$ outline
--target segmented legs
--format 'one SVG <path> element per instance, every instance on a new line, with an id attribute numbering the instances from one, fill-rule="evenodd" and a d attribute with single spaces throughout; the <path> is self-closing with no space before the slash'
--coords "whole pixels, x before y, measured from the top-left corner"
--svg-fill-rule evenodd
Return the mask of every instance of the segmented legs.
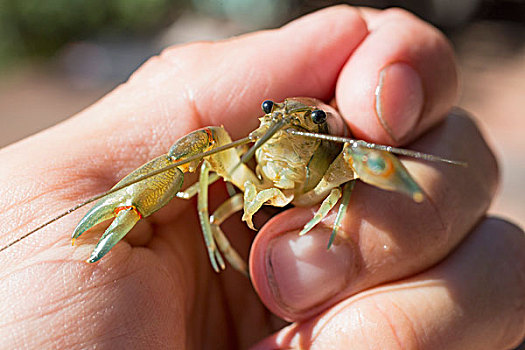
<path id="1" fill-rule="evenodd" d="M 199 183 L 178 194 L 183 182 L 183 173 L 196 170 L 201 160 L 196 160 L 160 173 L 108 195 L 95 204 L 78 225 L 72 235 L 73 241 L 90 228 L 105 220 L 115 218 L 97 244 L 88 262 L 98 261 L 119 241 L 123 238 L 142 217 L 147 217 L 165 205 L 174 197 L 189 198 L 198 193 L 199 216 L 209 257 L 213 267 L 217 271 L 226 267 L 221 254 L 238 270 L 247 273 L 246 265 L 230 244 L 219 226 L 228 216 L 244 207 L 243 219 L 253 229 L 252 216 L 265 204 L 282 207 L 294 200 L 294 204 L 308 205 L 322 199 L 322 204 L 312 220 L 305 225 L 300 234 L 305 234 L 323 219 L 335 205 L 341 196 L 340 184 L 357 177 L 377 187 L 407 194 L 417 201 L 423 200 L 423 193 L 397 158 L 385 151 L 370 150 L 365 147 L 345 145 L 343 152 L 333 161 L 322 178 L 314 189 L 294 199 L 293 190 L 282 190 L 268 183 L 264 183 L 242 162 L 237 150 L 232 148 L 206 157 L 201 168 Z M 181 138 L 172 146 L 167 154 L 154 159 L 131 173 L 115 186 L 120 186 L 175 162 L 186 159 L 217 147 L 230 144 L 232 140 L 222 127 L 207 127 L 193 132 Z M 218 208 L 210 220 L 208 210 L 208 186 L 220 177 L 233 184 L 241 190 L 245 195 L 234 195 Z M 335 221 L 333 232 L 329 240 L 328 247 L 332 244 L 347 207 L 354 180 L 344 187 L 340 208 Z"/>

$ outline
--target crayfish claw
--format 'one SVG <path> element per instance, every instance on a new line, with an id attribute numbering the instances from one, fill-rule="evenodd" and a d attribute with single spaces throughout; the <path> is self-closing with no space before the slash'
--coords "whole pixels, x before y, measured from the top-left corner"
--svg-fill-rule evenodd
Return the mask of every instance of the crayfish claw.
<path id="1" fill-rule="evenodd" d="M 114 217 L 115 215 L 114 209 L 116 204 L 110 201 L 111 200 L 108 200 L 98 203 L 90 210 L 88 212 L 77 225 L 71 237 L 72 239 L 72 245 L 74 245 L 76 239 L 82 235 L 82 234 L 98 224 L 103 222 Z"/>
<path id="2" fill-rule="evenodd" d="M 90 257 L 86 262 L 93 263 L 99 260 L 110 251 L 113 246 L 117 243 L 131 230 L 141 217 L 140 213 L 133 206 L 119 211 L 111 225 L 107 229 L 97 244 Z"/>
<path id="3" fill-rule="evenodd" d="M 136 169 L 115 185 L 113 189 L 124 186 L 129 183 L 127 187 L 116 190 L 102 197 L 78 224 L 72 235 L 73 242 L 86 231 L 98 224 L 112 218 L 116 218 L 107 229 L 97 244 L 90 258 L 86 262 L 93 263 L 101 259 L 118 242 L 129 232 L 140 218 L 147 217 L 167 204 L 181 188 L 183 181 L 183 172 L 177 168 L 169 169 L 142 181 L 135 181 L 146 174 L 157 171 L 173 163 L 168 155 L 161 155 Z"/>

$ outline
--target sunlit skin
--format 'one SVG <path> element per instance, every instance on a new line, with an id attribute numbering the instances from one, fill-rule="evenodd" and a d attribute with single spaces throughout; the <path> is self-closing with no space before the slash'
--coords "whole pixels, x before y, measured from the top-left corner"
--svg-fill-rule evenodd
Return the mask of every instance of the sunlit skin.
<path id="1" fill-rule="evenodd" d="M 168 49 L 145 64 L 124 84 L 70 120 L 0 151 L 0 238 L 3 245 L 72 205 L 108 189 L 130 171 L 167 150 L 176 138 L 207 125 L 223 125 L 236 140 L 257 127 L 261 101 L 268 99 L 280 101 L 289 96 L 312 96 L 335 103 L 356 136 L 377 143 L 398 145 L 469 162 L 469 168 L 407 160 L 404 164 L 425 192 L 425 200 L 418 204 L 408 197 L 357 183 L 341 230 L 344 234 L 328 252 L 325 247 L 331 231 L 321 224 L 301 238 L 297 234 L 317 208 L 294 208 L 276 216 L 259 231 L 249 253 L 254 234 L 235 216 L 221 227 L 248 262 L 253 284 L 230 267 L 218 275 L 211 269 L 199 227 L 195 201 L 173 200 L 169 205 L 140 223 L 97 264 L 85 263 L 104 227 L 86 233 L 71 247 L 69 238 L 84 211 L 69 215 L 0 254 L 0 348 L 121 348 L 214 349 L 247 348 L 259 342 L 259 348 L 301 348 L 404 349 L 495 349 L 516 347 L 524 337 L 525 243 L 523 232 L 509 223 L 484 216 L 499 182 L 496 161 L 475 125 L 464 111 L 448 112 L 456 101 L 458 90 L 456 70 L 451 47 L 437 30 L 401 10 L 381 11 L 334 7 L 309 15 L 276 30 L 255 33 L 215 43 L 198 43 Z M 227 196 L 223 184 L 211 186 L 210 207 L 215 209 Z M 286 328 L 270 311 L 294 324 Z M 254 222 L 259 228 L 269 218 L 263 214 Z"/>

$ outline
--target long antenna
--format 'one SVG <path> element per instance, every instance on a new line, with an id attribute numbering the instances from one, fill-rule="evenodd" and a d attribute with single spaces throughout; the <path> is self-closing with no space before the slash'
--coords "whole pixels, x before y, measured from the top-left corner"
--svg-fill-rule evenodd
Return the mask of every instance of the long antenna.
<path id="1" fill-rule="evenodd" d="M 95 201 L 129 186 L 179 166 L 208 156 L 222 151 L 249 143 L 254 141 L 254 136 L 248 136 L 243 138 L 205 152 L 201 154 L 192 156 L 182 160 L 173 163 L 165 167 L 156 170 L 113 188 L 105 192 L 90 198 L 82 203 L 78 204 L 53 218 L 4 246 L 0 250 L 1 252 L 19 242 L 52 223 L 73 212 Z"/>
<path id="2" fill-rule="evenodd" d="M 353 146 L 386 151 L 392 153 L 435 162 L 442 162 L 465 167 L 469 164 L 463 161 L 451 160 L 439 156 L 427 154 L 411 150 L 393 147 L 392 146 L 382 145 L 354 139 L 330 135 L 315 133 L 301 131 L 290 128 L 285 131 L 295 136 L 296 135 L 326 140 L 337 142 L 348 143 Z"/>

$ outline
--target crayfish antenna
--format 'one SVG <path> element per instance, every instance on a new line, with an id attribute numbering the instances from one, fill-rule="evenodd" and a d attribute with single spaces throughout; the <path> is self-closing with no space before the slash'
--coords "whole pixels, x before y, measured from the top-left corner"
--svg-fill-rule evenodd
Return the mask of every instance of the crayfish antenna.
<path id="1" fill-rule="evenodd" d="M 87 200 L 67 210 L 51 219 L 16 239 L 11 242 L 0 248 L 0 252 L 1 252 L 16 244 L 40 230 L 60 219 L 81 208 L 88 204 L 89 204 L 101 198 L 107 194 L 105 192 L 104 194 L 98 195 Z"/>
<path id="2" fill-rule="evenodd" d="M 438 156 L 401 148 L 367 142 L 366 141 L 337 136 L 301 131 L 292 128 L 285 130 L 290 134 L 336 142 L 347 143 L 354 147 L 360 147 L 384 151 L 391 153 L 434 162 L 441 162 L 464 167 L 468 166 L 467 162 L 449 159 Z"/>
<path id="3" fill-rule="evenodd" d="M 194 156 L 189 157 L 173 163 L 169 165 L 138 177 L 123 184 L 115 187 L 105 192 L 90 198 L 85 201 L 74 206 L 56 216 L 7 244 L 0 248 L 0 252 L 1 252 L 18 243 L 51 224 L 79 209 L 87 205 L 114 193 L 122 189 L 149 178 L 175 168 L 181 165 L 189 163 L 196 160 L 201 159 L 210 155 L 221 152 L 227 149 L 233 148 L 253 142 L 254 138 L 249 136 L 230 143 L 213 149 Z M 74 244 L 76 237 L 72 237 L 72 243 Z"/>

